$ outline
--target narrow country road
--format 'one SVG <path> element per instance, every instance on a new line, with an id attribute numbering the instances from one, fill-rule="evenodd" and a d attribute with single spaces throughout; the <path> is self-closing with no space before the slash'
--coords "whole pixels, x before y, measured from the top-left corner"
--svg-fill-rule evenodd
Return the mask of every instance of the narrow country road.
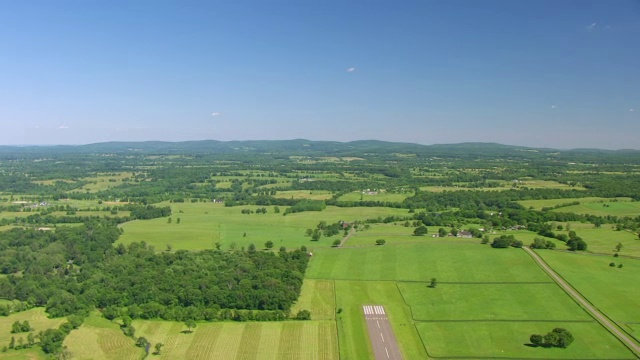
<path id="1" fill-rule="evenodd" d="M 630 349 L 633 351 L 636 356 L 640 358 L 640 347 L 627 334 L 622 331 L 610 320 L 600 312 L 597 308 L 592 305 L 579 293 L 575 290 L 549 266 L 536 252 L 527 247 L 522 247 L 548 275 L 585 309 L 589 312 L 592 317 L 596 319 L 599 323 L 605 327 Z"/>

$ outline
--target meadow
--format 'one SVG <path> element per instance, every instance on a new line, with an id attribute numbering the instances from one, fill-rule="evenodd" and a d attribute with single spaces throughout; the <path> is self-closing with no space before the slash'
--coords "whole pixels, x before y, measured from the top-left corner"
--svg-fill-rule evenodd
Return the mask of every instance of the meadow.
<path id="1" fill-rule="evenodd" d="M 636 285 L 640 275 L 640 260 L 618 257 L 570 253 L 540 250 L 538 252 L 548 264 L 602 312 L 622 326 L 626 323 L 640 323 L 640 309 L 637 305 L 640 294 L 640 288 Z M 617 267 L 611 267 L 609 263 L 614 263 Z M 619 264 L 623 264 L 623 268 L 617 268 Z M 640 337 L 636 332 L 636 338 Z"/>
<path id="2" fill-rule="evenodd" d="M 332 193 L 330 191 L 320 190 L 309 190 L 311 191 L 303 190 L 287 190 L 283 191 L 278 191 L 274 196 L 275 198 L 298 199 L 324 200 L 328 199 L 332 197 Z"/>
<path id="3" fill-rule="evenodd" d="M 540 210 L 543 208 L 550 208 L 555 206 L 559 206 L 564 204 L 568 204 L 574 202 L 580 202 L 580 204 L 588 204 L 595 203 L 600 204 L 601 207 L 603 203 L 609 204 L 614 202 L 627 202 L 631 200 L 630 198 L 613 198 L 591 197 L 582 197 L 580 198 L 572 198 L 550 199 L 526 200 L 516 201 L 520 204 L 526 208 L 531 208 L 536 210 Z M 568 207 L 562 207 L 555 210 L 555 211 L 564 212 L 566 211 L 562 211 Z"/>
<path id="4" fill-rule="evenodd" d="M 415 325 L 425 343 L 429 357 L 440 357 L 474 359 L 490 358 L 519 359 L 633 359 L 637 358 L 613 336 L 597 323 L 549 322 L 422 322 Z M 557 327 L 565 328 L 571 331 L 575 339 L 571 346 L 565 349 L 534 347 L 530 346 L 529 338 L 531 334 L 544 334 Z"/>
<path id="5" fill-rule="evenodd" d="M 590 215 L 603 216 L 615 216 L 622 217 L 626 216 L 633 217 L 640 215 L 640 202 L 634 201 L 635 202 L 627 201 L 609 201 L 607 202 L 587 202 L 555 209 L 552 211 Z"/>
<path id="6" fill-rule="evenodd" d="M 619 254 L 631 256 L 640 257 L 640 238 L 635 234 L 628 231 L 617 231 L 609 225 L 603 225 L 600 227 L 595 227 L 593 224 L 585 223 L 570 222 L 569 225 L 571 230 L 586 241 L 588 245 L 588 252 L 611 255 L 617 252 L 616 245 L 620 242 L 623 246 Z M 563 233 L 568 234 L 566 229 L 563 231 L 555 231 L 559 234 Z"/>
<path id="7" fill-rule="evenodd" d="M 263 249 L 265 241 L 273 241 L 275 251 L 282 245 L 288 249 L 306 246 L 310 249 L 330 247 L 335 239 L 342 239 L 342 234 L 328 238 L 323 236 L 318 242 L 311 241 L 310 237 L 304 236 L 307 228 L 315 229 L 321 219 L 331 224 L 341 220 L 348 221 L 363 220 L 380 216 L 399 215 L 407 215 L 407 209 L 379 208 L 340 208 L 329 206 L 324 211 L 295 213 L 282 216 L 286 207 L 280 207 L 281 213 L 274 213 L 274 207 L 267 207 L 267 214 L 242 214 L 240 210 L 249 209 L 254 211 L 261 206 L 248 206 L 226 207 L 218 203 L 161 203 L 160 205 L 170 205 L 172 209 L 171 223 L 165 218 L 131 222 L 121 225 L 124 233 L 118 241 L 125 244 L 135 241 L 144 241 L 159 250 L 164 250 L 168 244 L 175 250 L 184 249 L 188 250 L 211 249 L 219 242 L 225 250 L 233 243 L 239 248 L 248 246 L 252 243 Z M 180 217 L 180 224 L 176 221 Z"/>
<path id="8" fill-rule="evenodd" d="M 487 245 L 481 245 L 478 240 L 473 244 L 458 238 L 436 238 L 422 237 L 425 243 L 402 244 L 391 246 L 371 246 L 336 248 L 320 248 L 316 250 L 307 270 L 307 278 L 316 279 L 357 280 L 400 281 L 417 281 L 428 282 L 433 276 L 441 282 L 548 282 L 548 277 L 540 271 L 527 254 L 518 249 L 494 249 Z"/>
<path id="9" fill-rule="evenodd" d="M 411 193 L 389 193 L 385 191 L 379 192 L 369 193 L 358 191 L 350 192 L 339 197 L 338 200 L 341 201 L 350 201 L 354 202 L 361 201 L 370 201 L 393 202 L 401 202 L 408 197 L 414 195 Z"/>

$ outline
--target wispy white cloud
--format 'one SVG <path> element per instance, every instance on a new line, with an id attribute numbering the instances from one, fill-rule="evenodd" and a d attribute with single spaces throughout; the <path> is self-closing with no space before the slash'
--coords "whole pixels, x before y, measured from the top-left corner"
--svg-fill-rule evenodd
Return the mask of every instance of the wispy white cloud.
<path id="1" fill-rule="evenodd" d="M 595 29 L 597 24 L 598 23 L 594 22 L 592 23 L 588 26 L 585 28 L 590 31 L 596 30 Z"/>
<path id="2" fill-rule="evenodd" d="M 552 109 L 556 109 L 557 107 L 557 105 L 551 105 L 550 108 Z"/>
<path id="3" fill-rule="evenodd" d="M 213 112 L 212 111 L 211 116 L 217 117 L 215 116 L 219 116 L 222 114 L 219 112 Z"/>
<path id="4" fill-rule="evenodd" d="M 631 108 L 627 111 L 631 112 L 635 112 L 635 109 Z"/>
<path id="5" fill-rule="evenodd" d="M 57 128 L 61 129 L 67 129 L 70 127 L 63 125 L 62 125 Z"/>
<path id="6" fill-rule="evenodd" d="M 356 70 L 356 68 L 354 67 L 350 67 L 345 71 L 350 72 L 355 72 Z"/>

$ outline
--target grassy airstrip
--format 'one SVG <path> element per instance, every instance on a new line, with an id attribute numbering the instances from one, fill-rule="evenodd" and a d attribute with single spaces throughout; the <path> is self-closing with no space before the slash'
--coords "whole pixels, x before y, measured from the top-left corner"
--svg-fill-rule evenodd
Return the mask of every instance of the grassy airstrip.
<path id="1" fill-rule="evenodd" d="M 381 246 L 365 245 L 335 249 L 319 249 L 315 254 L 308 271 L 307 278 L 322 279 L 335 279 L 337 306 L 343 312 L 337 316 L 341 358 L 361 358 L 366 352 L 372 357 L 361 307 L 364 304 L 377 303 L 385 305 L 405 358 L 448 357 L 476 358 L 493 357 L 528 358 L 632 359 L 634 355 L 597 323 L 540 270 L 521 249 L 493 249 L 486 245 L 455 238 L 442 239 L 423 237 L 421 242 Z M 555 327 L 565 327 L 582 339 L 567 350 L 544 349 L 527 346 L 530 334 L 547 332 Z M 430 277 L 437 277 L 439 284 L 436 289 L 428 287 Z M 382 225 L 369 231 L 381 231 Z M 596 343 L 589 339 L 600 338 Z"/>

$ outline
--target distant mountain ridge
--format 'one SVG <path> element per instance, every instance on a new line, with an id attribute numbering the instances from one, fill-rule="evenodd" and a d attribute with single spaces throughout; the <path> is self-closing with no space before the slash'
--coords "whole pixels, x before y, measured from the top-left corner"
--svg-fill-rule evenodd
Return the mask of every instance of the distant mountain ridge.
<path id="1" fill-rule="evenodd" d="M 564 150 L 499 144 L 495 143 L 469 142 L 453 144 L 441 144 L 425 145 L 413 143 L 392 142 L 377 140 L 360 140 L 347 142 L 329 141 L 315 141 L 303 139 L 293 139 L 291 140 L 263 140 L 229 141 L 208 140 L 175 142 L 155 141 L 133 142 L 108 142 L 80 145 L 24 146 L 0 146 L 0 153 L 10 153 L 15 155 L 45 153 L 63 153 L 126 154 L 124 153 L 157 155 L 168 154 L 217 154 L 252 153 L 309 156 L 355 156 L 365 154 L 375 155 L 390 154 L 412 154 L 423 157 L 452 156 L 459 155 L 485 157 L 499 156 L 525 158 L 539 155 L 570 157 L 579 155 L 590 156 L 618 155 L 635 157 L 640 156 L 640 150 L 630 150 L 578 149 Z"/>

